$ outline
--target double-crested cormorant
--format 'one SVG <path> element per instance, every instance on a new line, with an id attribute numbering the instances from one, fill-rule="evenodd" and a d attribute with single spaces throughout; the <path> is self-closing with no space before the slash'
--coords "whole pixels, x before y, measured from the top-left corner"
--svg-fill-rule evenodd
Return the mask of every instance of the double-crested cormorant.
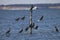
<path id="1" fill-rule="evenodd" d="M 8 28 L 10 29 L 6 31 L 6 36 L 9 37 L 10 35 L 11 28 Z"/>
<path id="2" fill-rule="evenodd" d="M 41 16 L 40 20 L 44 19 L 43 18 L 43 16 Z"/>
<path id="3" fill-rule="evenodd" d="M 25 31 L 27 31 L 29 28 L 30 27 L 26 27 Z"/>
<path id="4" fill-rule="evenodd" d="M 56 32 L 59 32 L 58 28 L 55 26 L 55 28 Z"/>
<path id="5" fill-rule="evenodd" d="M 35 23 L 32 23 L 33 28 L 35 25 Z"/>
<path id="6" fill-rule="evenodd" d="M 33 23 L 28 26 L 33 28 L 35 25 L 35 23 Z"/>
<path id="7" fill-rule="evenodd" d="M 21 33 L 23 32 L 23 29 L 22 29 L 18 32 Z"/>
<path id="8" fill-rule="evenodd" d="M 25 19 L 25 16 L 24 16 L 20 19 L 23 20 Z"/>
<path id="9" fill-rule="evenodd" d="M 19 21 L 20 18 L 17 18 L 14 20 Z"/>
<path id="10" fill-rule="evenodd" d="M 9 34 L 11 30 L 11 28 L 8 28 L 10 29 L 6 31 L 6 34 Z"/>
<path id="11" fill-rule="evenodd" d="M 34 6 L 32 4 L 30 10 L 33 10 Z"/>
<path id="12" fill-rule="evenodd" d="M 38 26 L 36 26 L 35 29 L 38 29 Z"/>

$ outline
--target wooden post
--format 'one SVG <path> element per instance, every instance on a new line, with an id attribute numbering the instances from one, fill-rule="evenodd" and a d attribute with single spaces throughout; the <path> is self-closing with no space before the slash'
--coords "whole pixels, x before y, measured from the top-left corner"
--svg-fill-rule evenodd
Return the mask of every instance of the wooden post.
<path id="1" fill-rule="evenodd" d="M 31 11 L 30 14 L 30 25 L 32 25 L 32 14 L 32 10 L 29 11 Z M 32 26 L 30 28 L 30 34 L 32 34 Z"/>
<path id="2" fill-rule="evenodd" d="M 30 13 L 30 34 L 32 34 L 32 12 L 33 6 L 31 6 Z"/>

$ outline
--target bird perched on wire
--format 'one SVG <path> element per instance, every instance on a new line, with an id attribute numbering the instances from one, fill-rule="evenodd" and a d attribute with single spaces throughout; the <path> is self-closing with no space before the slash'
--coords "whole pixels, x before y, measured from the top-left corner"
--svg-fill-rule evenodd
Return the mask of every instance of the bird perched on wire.
<path id="1" fill-rule="evenodd" d="M 18 32 L 21 33 L 23 32 L 23 29 L 22 29 Z"/>
<path id="2" fill-rule="evenodd" d="M 20 19 L 23 20 L 25 19 L 25 16 L 24 16 Z"/>
<path id="3" fill-rule="evenodd" d="M 59 31 L 57 27 L 56 25 L 55 28 L 56 32 L 60 32 Z"/>
<path id="4" fill-rule="evenodd" d="M 36 26 L 35 29 L 38 29 L 38 26 Z"/>

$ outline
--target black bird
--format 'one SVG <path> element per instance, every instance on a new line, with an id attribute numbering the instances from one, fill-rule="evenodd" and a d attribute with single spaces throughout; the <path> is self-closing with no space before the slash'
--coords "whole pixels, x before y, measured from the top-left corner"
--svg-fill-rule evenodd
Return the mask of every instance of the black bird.
<path id="1" fill-rule="evenodd" d="M 25 16 L 24 16 L 20 19 L 23 20 L 25 19 Z"/>
<path id="2" fill-rule="evenodd" d="M 31 7 L 30 11 L 33 10 L 34 6 L 32 4 Z"/>
<path id="3" fill-rule="evenodd" d="M 20 18 L 17 18 L 14 20 L 19 21 Z"/>
<path id="4" fill-rule="evenodd" d="M 35 23 L 32 23 L 32 29 L 35 25 Z"/>
<path id="5" fill-rule="evenodd" d="M 25 31 L 27 31 L 29 28 L 30 27 L 26 27 Z"/>
<path id="6" fill-rule="evenodd" d="M 8 29 L 10 30 L 7 30 L 6 34 L 9 34 L 11 30 L 11 28 Z"/>
<path id="7" fill-rule="evenodd" d="M 58 28 L 55 26 L 55 28 L 56 32 L 59 32 Z"/>
<path id="8" fill-rule="evenodd" d="M 35 25 L 35 23 L 33 23 L 28 26 L 33 28 Z"/>
<path id="9" fill-rule="evenodd" d="M 36 10 L 37 8 L 37 6 L 31 5 L 30 11 L 32 12 L 32 10 Z"/>
<path id="10" fill-rule="evenodd" d="M 6 36 L 9 37 L 10 35 L 11 28 L 8 28 L 10 29 L 6 31 Z"/>
<path id="11" fill-rule="evenodd" d="M 41 16 L 40 20 L 44 19 L 43 18 L 43 16 Z"/>
<path id="12" fill-rule="evenodd" d="M 23 29 L 22 29 L 18 32 L 21 33 L 23 32 Z"/>
<path id="13" fill-rule="evenodd" d="M 36 26 L 35 29 L 38 29 L 38 26 Z"/>

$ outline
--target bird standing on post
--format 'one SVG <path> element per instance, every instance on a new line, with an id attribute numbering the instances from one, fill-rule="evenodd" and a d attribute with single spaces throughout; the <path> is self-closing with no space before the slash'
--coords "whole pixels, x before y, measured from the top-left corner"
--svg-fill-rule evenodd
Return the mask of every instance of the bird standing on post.
<path id="1" fill-rule="evenodd" d="M 28 26 L 34 28 L 35 24 L 36 23 L 33 23 Z"/>

